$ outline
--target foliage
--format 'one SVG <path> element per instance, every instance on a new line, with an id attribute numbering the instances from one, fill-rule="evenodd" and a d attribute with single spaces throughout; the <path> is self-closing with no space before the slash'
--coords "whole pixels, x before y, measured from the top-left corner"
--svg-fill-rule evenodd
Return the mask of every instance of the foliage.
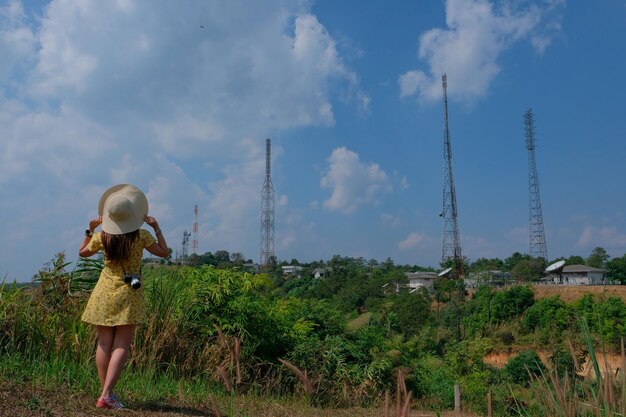
<path id="1" fill-rule="evenodd" d="M 518 252 L 515 252 L 509 257 L 504 260 L 504 270 L 507 271 L 511 272 L 520 261 L 524 260 L 528 260 L 530 259 L 530 255 L 524 255 Z"/>
<path id="2" fill-rule="evenodd" d="M 505 370 L 507 374 L 513 382 L 521 385 L 528 386 L 534 377 L 540 376 L 546 369 L 537 353 L 532 350 L 526 350 L 521 352 L 515 357 L 510 360 L 505 367 Z"/>
<path id="3" fill-rule="evenodd" d="M 590 329 L 598 334 L 604 342 L 608 342 L 611 345 L 616 348 L 620 346 L 621 338 L 626 336 L 626 305 L 620 298 L 614 297 L 609 297 L 598 302 L 594 300 L 593 295 L 587 294 L 575 303 L 573 307 L 578 317 L 586 322 Z"/>
<path id="4" fill-rule="evenodd" d="M 558 295 L 553 297 L 545 298 L 539 300 L 529 307 L 526 313 L 522 319 L 522 325 L 527 332 L 532 332 L 539 328 L 545 329 L 547 328 L 554 329 L 556 333 L 562 332 L 569 325 L 568 314 L 568 310 Z"/>
<path id="5" fill-rule="evenodd" d="M 514 279 L 527 282 L 539 280 L 541 276 L 547 265 L 545 260 L 541 258 L 526 257 L 526 258 L 519 260 L 511 270 L 511 274 Z"/>
<path id="6" fill-rule="evenodd" d="M 577 255 L 573 255 L 565 259 L 566 265 L 584 265 L 585 263 L 585 259 L 581 256 Z"/>
<path id="7" fill-rule="evenodd" d="M 626 254 L 619 258 L 614 258 L 608 261 L 605 266 L 606 270 L 606 276 L 608 280 L 618 282 L 622 284 L 626 284 Z"/>
<path id="8" fill-rule="evenodd" d="M 589 353 L 589 360 L 594 370 L 595 378 L 590 380 L 579 379 L 572 373 L 562 373 L 561 369 L 556 367 L 549 372 L 544 371 L 539 374 L 533 375 L 531 386 L 530 407 L 522 401 L 516 401 L 516 410 L 521 416 L 548 415 L 568 417 L 587 416 L 595 415 L 600 416 L 622 416 L 626 414 L 626 379 L 622 376 L 616 376 L 611 372 L 601 373 L 601 365 L 595 352 L 593 339 L 585 319 L 581 318 L 579 323 L 582 336 Z M 621 359 L 623 364 L 626 360 L 623 345 Z M 572 362 L 576 362 L 576 358 L 572 357 Z"/>
<path id="9" fill-rule="evenodd" d="M 610 257 L 604 248 L 600 247 L 595 247 L 592 251 L 589 257 L 587 258 L 586 263 L 588 266 L 598 268 L 604 268 L 606 264 Z"/>
<path id="10" fill-rule="evenodd" d="M 489 271 L 498 270 L 502 270 L 505 264 L 504 261 L 498 258 L 480 258 L 470 264 L 469 269 L 472 272 Z"/>
<path id="11" fill-rule="evenodd" d="M 524 286 L 513 286 L 501 290 L 497 290 L 489 286 L 483 285 L 477 289 L 463 307 L 462 316 L 462 323 L 465 329 L 466 335 L 483 336 L 490 334 L 494 337 L 501 339 L 505 345 L 510 345 L 516 337 L 509 330 L 507 336 L 503 337 L 492 332 L 495 326 L 500 326 L 513 320 L 521 317 L 534 303 L 534 296 L 530 287 Z"/>
<path id="12" fill-rule="evenodd" d="M 531 286 L 514 286 L 501 289 L 482 286 L 468 299 L 462 280 L 439 279 L 431 292 L 421 289 L 412 293 L 402 290 L 407 271 L 419 270 L 417 266 L 396 265 L 389 259 L 383 262 L 336 256 L 329 261 L 303 264 L 302 278 L 283 277 L 279 266 L 265 274 L 246 272 L 240 266 L 244 255 L 220 251 L 210 255 L 215 263 L 196 266 L 145 266 L 143 271 L 149 321 L 138 327 L 126 378 L 136 381 L 145 378 L 147 384 L 165 377 L 183 384 L 200 379 L 214 385 L 225 383 L 219 371 L 232 358 L 233 346 L 241 341 L 241 381 L 230 389 L 267 395 L 306 395 L 307 402 L 322 405 L 369 405 L 382 401 L 385 392 L 396 390 L 395 377 L 400 369 L 405 376 L 408 388 L 421 406 L 437 410 L 453 407 L 453 384 L 461 383 L 469 409 L 484 415 L 485 396 L 491 387 L 497 414 L 503 415 L 511 405 L 511 392 L 531 392 L 547 372 L 535 352 L 522 352 L 500 371 L 482 363 L 489 352 L 521 346 L 542 346 L 561 378 L 575 378 L 576 358 L 572 358 L 565 341 L 582 342 L 576 317 L 589 324 L 586 352 L 599 344 L 619 350 L 621 338 L 626 335 L 626 306 L 620 299 L 586 296 L 569 305 L 557 297 L 535 300 Z M 94 329 L 79 320 L 89 293 L 98 277 L 102 262 L 81 259 L 74 269 L 60 253 L 37 274 L 34 287 L 0 285 L 0 361 L 0 371 L 29 379 L 13 365 L 28 362 L 33 375 L 44 371 L 75 382 L 78 389 L 94 389 L 93 345 Z M 515 267 L 529 257 L 519 254 L 506 260 L 482 259 L 471 265 L 476 268 Z M 523 402 L 545 412 L 538 400 L 521 396 Z M 314 278 L 310 272 L 319 267 L 328 271 L 322 278 Z M 307 391 L 295 370 L 306 377 L 313 388 Z M 397 293 L 386 288 L 401 288 Z M 360 323 L 349 327 L 347 321 Z"/>
<path id="13" fill-rule="evenodd" d="M 393 300 L 393 306 L 391 310 L 395 314 L 396 320 L 396 326 L 397 330 L 408 338 L 412 335 L 417 334 L 424 325 L 429 322 L 431 315 L 431 300 L 426 288 L 420 288 L 413 293 L 403 292 L 396 295 Z"/>

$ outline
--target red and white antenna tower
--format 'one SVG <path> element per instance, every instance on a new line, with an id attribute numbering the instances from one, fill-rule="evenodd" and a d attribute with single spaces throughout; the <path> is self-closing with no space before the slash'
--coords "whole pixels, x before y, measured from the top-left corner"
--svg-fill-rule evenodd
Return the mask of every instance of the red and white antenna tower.
<path id="1" fill-rule="evenodd" d="M 192 253 L 197 255 L 198 253 L 198 207 L 196 204 L 194 207 L 194 213 L 193 236 L 192 249 Z"/>

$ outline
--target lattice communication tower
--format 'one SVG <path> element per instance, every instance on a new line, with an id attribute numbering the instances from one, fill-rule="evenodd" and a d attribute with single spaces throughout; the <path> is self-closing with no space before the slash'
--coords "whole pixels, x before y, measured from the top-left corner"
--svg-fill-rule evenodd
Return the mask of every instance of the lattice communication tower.
<path id="1" fill-rule="evenodd" d="M 188 256 L 189 242 L 191 235 L 191 233 L 186 230 L 185 230 L 183 234 L 182 249 L 182 259 L 184 263 L 187 260 Z"/>
<path id="2" fill-rule="evenodd" d="M 272 182 L 270 173 L 271 169 L 271 140 L 266 138 L 266 169 L 265 178 L 262 189 L 261 206 L 261 239 L 260 264 L 262 268 L 267 268 L 274 260 L 274 220 L 275 216 L 274 207 L 274 188 Z"/>
<path id="3" fill-rule="evenodd" d="M 529 171 L 529 254 L 535 258 L 542 258 L 547 261 L 547 250 L 545 238 L 544 227 L 538 180 L 535 157 L 535 138 L 534 117 L 531 108 L 524 115 L 526 143 L 528 151 Z"/>
<path id="4" fill-rule="evenodd" d="M 194 204 L 194 215 L 193 234 L 192 253 L 194 254 L 198 254 L 198 206 Z"/>
<path id="5" fill-rule="evenodd" d="M 448 118 L 447 79 L 447 75 L 443 73 L 442 81 L 444 100 L 444 176 L 443 199 L 443 210 L 441 214 L 443 222 L 442 256 L 441 260 L 442 264 L 452 258 L 455 262 L 455 271 L 458 278 L 462 275 L 462 259 L 457 218 L 457 206 L 452 165 L 452 154 Z"/>

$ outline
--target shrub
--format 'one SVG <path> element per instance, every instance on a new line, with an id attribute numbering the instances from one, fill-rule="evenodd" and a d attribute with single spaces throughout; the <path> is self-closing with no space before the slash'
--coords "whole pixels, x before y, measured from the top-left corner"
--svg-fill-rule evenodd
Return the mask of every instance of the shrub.
<path id="1" fill-rule="evenodd" d="M 520 315 L 526 311 L 534 302 L 534 295 L 530 287 L 523 286 L 517 286 L 505 291 L 494 293 L 491 303 L 491 308 L 493 319 L 497 322 L 503 322 Z"/>
<path id="2" fill-rule="evenodd" d="M 531 375 L 540 376 L 546 369 L 538 355 L 535 351 L 528 350 L 521 352 L 515 357 L 510 360 L 505 367 L 505 371 L 512 381 L 523 386 L 528 386 L 532 379 Z"/>

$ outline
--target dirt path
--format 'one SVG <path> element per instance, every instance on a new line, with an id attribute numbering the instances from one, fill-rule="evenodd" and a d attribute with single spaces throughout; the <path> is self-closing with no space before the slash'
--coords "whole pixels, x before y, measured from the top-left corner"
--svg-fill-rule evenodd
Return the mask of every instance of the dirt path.
<path id="1" fill-rule="evenodd" d="M 47 390 L 37 389 L 26 384 L 18 384 L 6 381 L 0 381 L 0 417 L 81 417 L 108 416 L 112 415 L 134 417 L 178 417 L 182 416 L 199 417 L 217 417 L 208 407 L 195 407 L 182 404 L 170 403 L 164 404 L 140 402 L 128 402 L 129 409 L 115 411 L 105 410 L 94 408 L 95 400 L 84 393 L 75 394 L 70 392 L 67 388 L 61 387 L 57 390 Z M 368 408 L 326 409 L 309 407 L 301 404 L 263 401 L 250 397 L 237 398 L 235 409 L 239 411 L 236 416 L 245 417 L 380 417 L 385 416 L 382 408 Z M 435 417 L 435 413 L 423 412 L 412 410 L 409 417 Z M 443 417 L 452 417 L 455 413 L 449 412 L 439 414 Z M 222 415 L 228 415 L 223 408 Z"/>

